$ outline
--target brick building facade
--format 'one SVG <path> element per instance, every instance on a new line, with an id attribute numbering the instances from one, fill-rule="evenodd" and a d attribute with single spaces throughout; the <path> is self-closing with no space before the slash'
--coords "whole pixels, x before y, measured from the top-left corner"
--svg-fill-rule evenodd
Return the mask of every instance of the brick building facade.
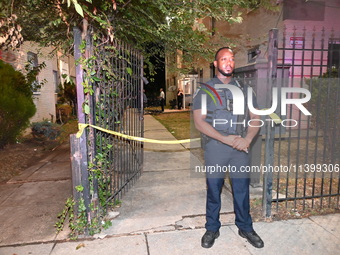
<path id="1" fill-rule="evenodd" d="M 40 48 L 37 44 L 30 42 L 25 42 L 20 48 L 14 51 L 0 51 L 0 59 L 12 65 L 17 70 L 25 73 L 25 66 L 30 59 L 33 65 L 37 65 L 44 62 L 46 66 L 37 77 L 38 82 L 45 81 L 44 85 L 38 90 L 34 92 L 34 100 L 37 110 L 36 114 L 31 118 L 30 122 L 37 122 L 46 119 L 56 122 L 56 114 L 57 92 L 59 84 L 63 81 L 62 74 L 66 74 L 73 79 L 75 79 L 75 66 L 73 57 L 66 57 L 58 53 L 51 55 L 53 48 Z"/>

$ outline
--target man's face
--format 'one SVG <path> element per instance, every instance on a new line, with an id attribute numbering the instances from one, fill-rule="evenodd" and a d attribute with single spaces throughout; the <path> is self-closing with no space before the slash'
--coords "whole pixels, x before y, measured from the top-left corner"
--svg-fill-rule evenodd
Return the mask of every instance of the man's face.
<path id="1" fill-rule="evenodd" d="M 218 53 L 217 58 L 214 62 L 214 65 L 217 69 L 219 74 L 220 74 L 226 77 L 230 77 L 231 76 L 235 66 L 234 57 L 233 53 L 228 49 L 223 49 Z"/>

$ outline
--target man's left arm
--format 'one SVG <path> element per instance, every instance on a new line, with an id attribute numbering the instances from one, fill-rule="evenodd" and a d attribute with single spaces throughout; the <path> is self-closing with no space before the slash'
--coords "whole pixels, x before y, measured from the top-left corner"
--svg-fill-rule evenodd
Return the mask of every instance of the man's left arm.
<path id="1" fill-rule="evenodd" d="M 240 136 L 235 139 L 232 145 L 232 147 L 238 150 L 248 152 L 248 150 L 253 139 L 257 134 L 259 132 L 261 123 L 260 124 L 259 116 L 254 114 L 251 112 L 249 112 L 250 118 L 252 121 L 252 125 L 248 127 L 246 136 L 244 138 Z"/>

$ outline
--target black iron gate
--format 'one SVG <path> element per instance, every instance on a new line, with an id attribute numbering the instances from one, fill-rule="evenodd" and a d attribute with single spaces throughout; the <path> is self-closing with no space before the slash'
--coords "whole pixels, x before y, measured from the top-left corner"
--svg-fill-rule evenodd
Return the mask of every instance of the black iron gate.
<path id="1" fill-rule="evenodd" d="M 143 62 L 141 54 L 128 45 L 116 41 L 111 44 L 110 50 L 107 46 L 102 45 L 96 47 L 94 64 L 96 72 L 93 87 L 93 93 L 90 97 L 92 114 L 90 114 L 92 124 L 113 131 L 132 136 L 143 137 L 143 109 L 141 97 L 142 95 L 142 71 Z M 103 172 L 101 183 L 105 191 L 105 198 L 107 201 L 120 198 L 123 192 L 129 188 L 141 173 L 143 160 L 143 153 L 142 144 L 136 141 L 114 136 L 105 132 L 93 128 L 90 133 L 90 138 L 93 144 L 93 155 L 89 155 L 96 162 L 101 162 L 100 167 Z"/>
<path id="2" fill-rule="evenodd" d="M 129 45 L 114 40 L 94 38 L 90 30 L 86 36 L 75 27 L 75 57 L 77 61 L 77 72 L 78 118 L 80 123 L 91 124 L 79 139 L 71 138 L 76 145 L 72 152 L 73 158 L 73 185 L 79 188 L 73 193 L 78 206 L 79 201 L 83 201 L 88 219 L 104 216 L 108 208 L 118 201 L 137 179 L 141 175 L 143 162 L 143 143 L 125 138 L 124 135 L 143 137 L 143 85 L 142 81 L 143 71 L 143 56 Z M 114 135 L 109 133 L 111 131 L 118 132 Z M 81 36 L 86 37 L 82 41 Z"/>
<path id="3" fill-rule="evenodd" d="M 281 119 L 285 121 L 285 125 L 274 127 L 267 126 L 267 130 L 265 134 L 264 165 L 268 167 L 272 166 L 272 171 L 264 173 L 264 207 L 267 217 L 271 216 L 271 208 L 279 210 L 281 206 L 297 211 L 311 210 L 317 208 L 339 208 L 340 188 L 340 147 L 339 143 L 340 115 L 340 84 L 339 80 L 340 52 L 340 31 L 329 31 L 325 29 L 308 31 L 304 28 L 299 30 L 295 27 L 290 30 L 286 28 L 282 31 L 271 31 L 268 53 L 269 59 L 269 78 L 272 85 L 280 89 L 284 87 L 293 88 L 303 88 L 311 92 L 311 99 L 303 105 L 312 115 L 305 115 L 296 107 L 288 105 L 286 115 L 280 115 Z M 300 99 L 307 95 L 299 93 L 287 93 L 287 99 Z M 279 97 L 278 105 L 282 104 Z"/>

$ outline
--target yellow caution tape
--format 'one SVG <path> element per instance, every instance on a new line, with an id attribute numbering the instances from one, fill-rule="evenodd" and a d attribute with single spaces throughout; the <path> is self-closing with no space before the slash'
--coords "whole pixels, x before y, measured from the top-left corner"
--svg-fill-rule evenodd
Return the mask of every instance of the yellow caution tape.
<path id="1" fill-rule="evenodd" d="M 88 124 L 78 123 L 78 128 L 79 130 L 76 135 L 77 138 L 80 138 L 83 133 L 84 129 L 89 126 L 98 130 L 118 136 L 126 139 L 138 141 L 143 142 L 153 143 L 162 144 L 174 144 L 187 143 L 200 140 L 200 138 L 189 139 L 177 140 L 159 140 L 140 137 L 132 136 L 124 134 L 114 131 L 99 127 L 94 125 Z M 273 120 L 276 124 L 280 124 L 282 121 L 280 117 L 275 113 L 268 114 Z"/>
<path id="2" fill-rule="evenodd" d="M 274 112 L 268 115 L 275 123 L 276 124 L 281 124 L 282 122 L 281 118 L 275 113 Z M 268 110 L 268 108 L 264 108 L 266 109 L 260 109 L 263 111 Z"/>
<path id="3" fill-rule="evenodd" d="M 126 139 L 138 141 L 143 142 L 153 143 L 162 144 L 175 144 L 186 143 L 200 140 L 200 138 L 191 139 L 177 140 L 161 140 L 151 139 L 133 136 L 128 135 L 124 134 L 114 131 L 102 128 L 94 125 L 88 124 L 79 123 L 78 126 L 79 130 L 76 135 L 77 138 L 80 138 L 85 128 L 89 126 L 98 130 L 118 136 Z"/>
<path id="4" fill-rule="evenodd" d="M 273 120 L 275 123 L 276 124 L 281 124 L 282 121 L 280 117 L 275 113 L 273 113 L 269 114 L 269 115 Z"/>

